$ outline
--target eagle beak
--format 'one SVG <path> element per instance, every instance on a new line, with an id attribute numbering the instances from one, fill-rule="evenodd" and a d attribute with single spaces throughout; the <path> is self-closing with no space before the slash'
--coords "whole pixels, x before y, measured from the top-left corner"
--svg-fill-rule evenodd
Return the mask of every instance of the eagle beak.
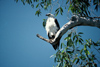
<path id="1" fill-rule="evenodd" d="M 49 12 L 47 15 L 46 13 L 46 16 L 50 16 Z"/>

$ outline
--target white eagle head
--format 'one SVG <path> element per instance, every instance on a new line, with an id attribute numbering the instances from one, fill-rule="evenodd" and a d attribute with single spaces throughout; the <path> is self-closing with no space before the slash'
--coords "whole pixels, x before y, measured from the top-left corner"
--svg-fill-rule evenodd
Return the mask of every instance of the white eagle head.
<path id="1" fill-rule="evenodd" d="M 54 17 L 54 15 L 50 13 L 49 13 L 45 15 L 49 17 Z"/>

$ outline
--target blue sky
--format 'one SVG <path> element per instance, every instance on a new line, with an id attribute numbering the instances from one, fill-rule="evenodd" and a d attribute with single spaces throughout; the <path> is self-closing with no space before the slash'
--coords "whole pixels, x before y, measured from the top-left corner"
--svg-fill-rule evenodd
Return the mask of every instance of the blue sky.
<path id="1" fill-rule="evenodd" d="M 12 0 L 0 0 L 0 67 L 53 67 L 51 66 L 55 65 L 53 58 L 51 58 L 49 57 L 55 53 L 57 53 L 56 52 L 49 43 L 46 42 L 36 37 L 36 35 L 37 33 L 41 35 L 46 38 L 48 38 L 45 30 L 42 25 L 43 19 L 48 18 L 44 15 L 50 11 L 43 11 L 40 17 L 35 16 L 35 11 L 38 9 L 34 9 L 29 5 L 28 4 L 24 5 L 20 2 L 17 3 Z M 77 30 L 78 32 L 82 32 L 84 33 L 83 36 L 84 39 L 89 39 L 90 37 L 94 41 L 100 40 L 100 29 L 96 28 L 97 27 L 79 26 L 81 27 L 76 27 L 78 28 Z M 58 20 L 61 28 L 68 20 L 67 17 L 64 17 L 68 15 L 65 13 L 64 12 L 63 16 L 59 15 L 56 17 Z M 63 38 L 68 35 L 66 34 L 65 34 L 60 42 L 64 42 Z M 100 16 L 100 13 L 98 12 L 96 12 L 96 15 Z"/>

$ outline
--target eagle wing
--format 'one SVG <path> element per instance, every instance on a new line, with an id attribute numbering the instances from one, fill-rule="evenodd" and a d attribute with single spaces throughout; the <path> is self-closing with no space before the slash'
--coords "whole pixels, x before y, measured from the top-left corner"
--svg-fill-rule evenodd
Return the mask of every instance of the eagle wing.
<path id="1" fill-rule="evenodd" d="M 60 26 L 56 18 L 55 17 L 55 22 L 58 28 L 59 31 L 60 27 Z"/>

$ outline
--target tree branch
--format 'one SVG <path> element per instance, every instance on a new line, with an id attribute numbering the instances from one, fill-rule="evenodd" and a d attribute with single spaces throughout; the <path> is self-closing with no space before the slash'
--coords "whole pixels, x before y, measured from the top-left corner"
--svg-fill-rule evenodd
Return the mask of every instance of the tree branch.
<path id="1" fill-rule="evenodd" d="M 63 35 L 70 29 L 77 26 L 91 26 L 95 27 L 100 28 L 100 20 L 90 19 L 85 18 L 87 17 L 80 17 L 76 15 L 73 15 L 69 22 L 68 22 L 63 26 L 62 26 L 58 32 L 56 34 L 55 38 L 53 40 L 49 40 L 44 38 L 38 34 L 37 33 L 37 37 L 38 37 L 43 40 L 53 45 L 57 43 L 58 39 L 59 41 Z"/>
<path id="2" fill-rule="evenodd" d="M 49 43 L 51 43 L 51 41 L 43 37 L 38 34 L 36 36 L 41 39 Z"/>

